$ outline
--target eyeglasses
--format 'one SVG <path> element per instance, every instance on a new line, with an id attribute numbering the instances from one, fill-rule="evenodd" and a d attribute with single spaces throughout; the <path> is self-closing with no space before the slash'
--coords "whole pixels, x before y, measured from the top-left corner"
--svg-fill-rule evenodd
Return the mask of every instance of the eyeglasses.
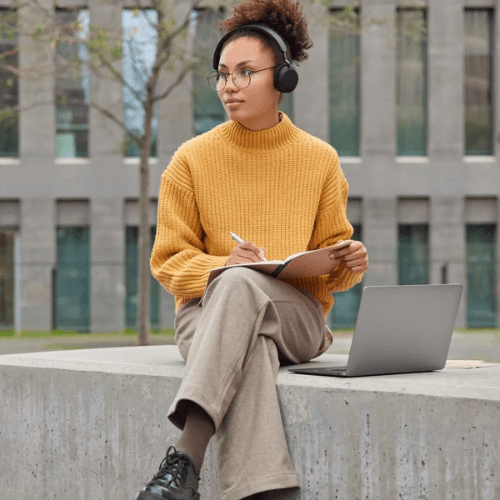
<path id="1" fill-rule="evenodd" d="M 276 68 L 276 65 L 271 67 L 255 71 L 244 68 L 239 68 L 231 73 L 225 73 L 217 71 L 210 73 L 207 78 L 209 84 L 212 89 L 218 92 L 222 91 L 226 86 L 228 77 L 231 76 L 234 85 L 238 88 L 243 89 L 249 86 L 251 82 L 251 75 L 268 69 L 272 69 Z"/>

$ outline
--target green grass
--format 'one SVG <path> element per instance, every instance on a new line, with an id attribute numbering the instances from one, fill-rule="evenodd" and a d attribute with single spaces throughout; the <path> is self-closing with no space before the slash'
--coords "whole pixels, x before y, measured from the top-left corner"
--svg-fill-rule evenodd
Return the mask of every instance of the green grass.
<path id="1" fill-rule="evenodd" d="M 37 338 L 41 339 L 46 338 L 48 339 L 56 337 L 78 337 L 83 338 L 88 337 L 108 336 L 112 335 L 119 336 L 137 336 L 137 330 L 132 328 L 124 328 L 122 331 L 118 330 L 110 332 L 82 332 L 62 330 L 43 331 L 25 330 L 18 332 L 14 330 L 0 330 L 0 340 L 3 338 L 14 338 L 18 339 L 27 338 Z M 488 329 L 478 328 L 456 328 L 455 332 L 465 334 L 486 334 L 493 335 L 496 340 L 500 341 L 500 328 L 492 328 Z M 150 336 L 156 336 L 165 335 L 173 337 L 175 333 L 174 329 L 150 329 Z M 332 329 L 332 334 L 353 333 L 354 329 L 350 328 Z"/>
<path id="2" fill-rule="evenodd" d="M 500 328 L 492 328 L 488 329 L 480 328 L 456 328 L 454 332 L 460 333 L 466 335 L 484 335 L 493 336 L 494 340 L 500 342 Z"/>
<path id="3" fill-rule="evenodd" d="M 65 337 L 82 338 L 95 338 L 100 337 L 109 338 L 110 336 L 121 337 L 126 336 L 130 338 L 137 336 L 137 330 L 130 328 L 126 328 L 122 331 L 104 332 L 91 332 L 93 333 L 61 330 L 44 331 L 24 330 L 18 333 L 14 330 L 0 330 L 0 340 L 3 338 L 9 338 L 22 339 L 26 338 L 37 339 L 47 339 Z M 150 329 L 150 336 L 174 336 L 175 332 L 173 329 Z"/>

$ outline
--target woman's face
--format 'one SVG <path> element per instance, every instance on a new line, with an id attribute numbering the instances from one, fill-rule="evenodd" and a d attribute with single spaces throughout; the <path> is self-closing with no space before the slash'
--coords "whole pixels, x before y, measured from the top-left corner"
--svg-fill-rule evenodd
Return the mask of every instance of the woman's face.
<path id="1" fill-rule="evenodd" d="M 226 87 L 218 93 L 222 103 L 231 120 L 237 121 L 250 130 L 263 130 L 275 126 L 279 121 L 278 108 L 280 93 L 273 85 L 275 68 L 256 73 L 252 73 L 250 85 L 245 88 L 239 88 L 234 85 L 232 78 L 228 75 Z M 272 51 L 259 40 L 246 37 L 242 37 L 228 43 L 223 50 L 220 58 L 218 71 L 227 74 L 231 73 L 238 68 L 244 68 L 253 71 L 271 67 L 275 65 Z M 240 101 L 232 103 L 228 101 Z"/>

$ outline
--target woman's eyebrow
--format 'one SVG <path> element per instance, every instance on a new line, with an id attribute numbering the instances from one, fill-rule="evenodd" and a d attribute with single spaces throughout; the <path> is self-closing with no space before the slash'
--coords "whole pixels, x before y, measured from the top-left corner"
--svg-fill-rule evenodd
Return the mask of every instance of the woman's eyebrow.
<path id="1" fill-rule="evenodd" d="M 247 61 L 243 61 L 237 64 L 236 67 L 239 67 L 244 65 L 248 63 L 254 62 L 256 61 L 250 60 L 245 60 Z M 227 66 L 225 64 L 221 63 L 218 65 L 221 67 L 227 68 Z"/>

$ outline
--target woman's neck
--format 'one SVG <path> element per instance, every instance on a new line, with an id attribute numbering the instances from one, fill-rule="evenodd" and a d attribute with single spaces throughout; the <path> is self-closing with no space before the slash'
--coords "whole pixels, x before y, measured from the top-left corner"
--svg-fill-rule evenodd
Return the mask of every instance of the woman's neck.
<path id="1" fill-rule="evenodd" d="M 242 121 L 238 122 L 245 128 L 251 131 L 260 131 L 267 130 L 272 128 L 281 122 L 282 117 L 282 113 L 276 109 L 276 114 L 271 115 L 273 116 L 260 117 L 254 120 Z"/>

